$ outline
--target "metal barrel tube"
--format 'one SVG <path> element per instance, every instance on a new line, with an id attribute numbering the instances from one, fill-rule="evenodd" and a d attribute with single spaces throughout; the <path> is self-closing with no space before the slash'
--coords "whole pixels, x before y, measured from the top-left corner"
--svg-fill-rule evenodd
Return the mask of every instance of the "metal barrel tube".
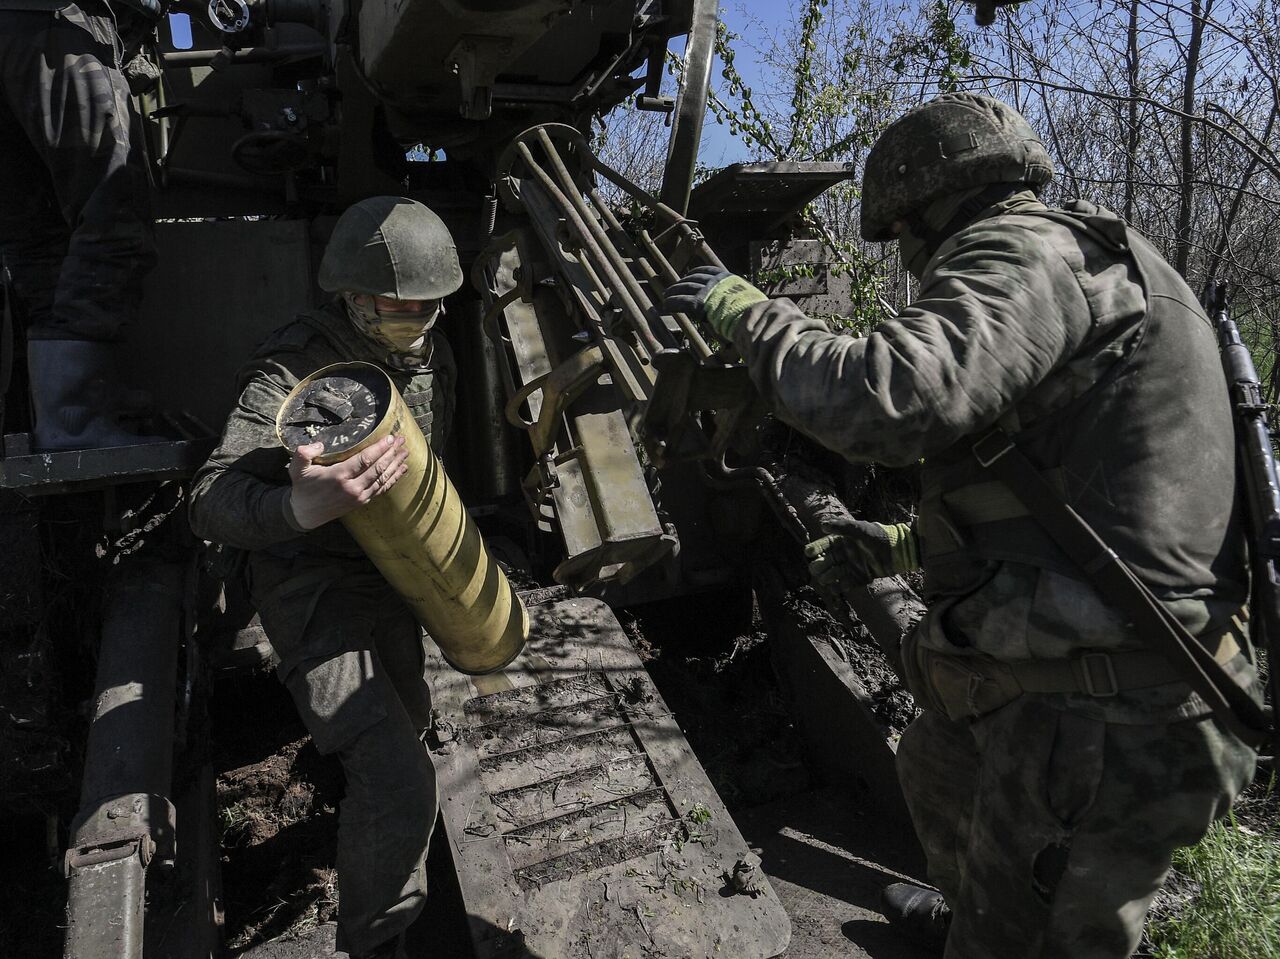
<path id="1" fill-rule="evenodd" d="M 584 216 L 575 200 L 577 188 L 570 182 L 573 194 L 565 194 L 551 177 L 535 160 L 527 144 L 522 142 L 517 144 L 517 150 L 535 178 L 562 210 L 575 232 L 577 239 L 607 282 L 623 311 L 629 318 L 631 328 L 651 354 L 658 352 L 665 348 L 656 338 L 649 324 L 643 308 L 632 296 L 631 290 L 626 281 L 629 275 L 619 271 L 610 260 L 606 250 L 599 244 L 588 213 Z M 553 145 L 545 145 L 544 149 L 554 169 L 563 169 L 563 163 L 557 167 L 558 156 Z"/>
<path id="2" fill-rule="evenodd" d="M 677 345 L 661 322 L 659 313 L 649 296 L 632 273 L 606 232 L 596 219 L 590 207 L 581 195 L 573 178 L 545 128 L 538 128 L 537 135 L 567 200 L 580 216 L 601 254 L 616 273 L 626 290 L 626 300 L 633 305 L 633 325 L 637 327 L 637 332 L 646 331 L 649 338 L 665 337 L 669 342 L 659 345 L 659 349 Z"/>
<path id="3" fill-rule="evenodd" d="M 113 582 L 104 614 L 92 719 L 87 742 L 80 812 L 72 826 L 72 837 L 65 864 L 68 877 L 68 924 L 64 948 L 66 959 L 130 959 L 142 956 L 145 870 L 156 854 L 164 861 L 173 857 L 173 809 L 167 797 L 171 787 L 176 669 L 180 645 L 184 566 L 177 564 L 138 564 L 120 571 Z"/>
<path id="4" fill-rule="evenodd" d="M 596 189 L 591 189 L 588 194 L 593 205 L 607 224 L 619 247 L 628 254 L 649 285 L 653 304 L 661 304 L 665 288 L 679 279 L 670 265 L 659 253 L 655 260 L 657 268 L 648 260 L 656 251 L 650 240 L 643 252 L 626 232 L 620 222 Z M 684 314 L 670 314 L 689 340 L 690 347 L 700 362 L 711 356 L 712 352 L 692 322 Z M 641 231 L 642 239 L 648 241 L 647 234 Z"/>
<path id="5" fill-rule="evenodd" d="M 392 487 L 341 519 L 374 565 L 411 608 L 451 666 L 467 674 L 483 674 L 503 669 L 521 652 L 530 627 L 527 612 L 513 587 L 492 557 L 460 497 L 386 372 L 373 364 L 353 362 L 329 366 L 302 380 L 286 399 L 277 418 L 277 433 L 287 450 L 310 442 L 323 442 L 326 450 L 315 460 L 322 465 L 344 461 L 393 434 L 405 437 L 408 471 Z"/>
<path id="6" fill-rule="evenodd" d="M 482 308 L 479 300 L 468 300 L 462 308 L 466 315 L 463 322 L 457 325 L 454 350 L 469 375 L 458 382 L 460 401 L 458 405 L 460 451 L 467 469 L 467 487 L 483 500 L 518 494 L 520 478 L 517 453 L 512 432 L 507 427 L 505 416 L 505 395 L 497 345 L 485 332 L 482 322 Z"/>

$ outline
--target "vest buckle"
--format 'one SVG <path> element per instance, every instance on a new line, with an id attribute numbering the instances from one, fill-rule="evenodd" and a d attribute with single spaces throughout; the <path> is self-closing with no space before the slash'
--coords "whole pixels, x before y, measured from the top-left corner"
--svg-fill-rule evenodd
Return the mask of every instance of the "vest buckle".
<path id="1" fill-rule="evenodd" d="M 1120 690 L 1119 683 L 1111 656 L 1104 652 L 1084 653 L 1079 659 L 1081 681 L 1085 691 L 1088 695 L 1098 698 L 1114 697 Z"/>

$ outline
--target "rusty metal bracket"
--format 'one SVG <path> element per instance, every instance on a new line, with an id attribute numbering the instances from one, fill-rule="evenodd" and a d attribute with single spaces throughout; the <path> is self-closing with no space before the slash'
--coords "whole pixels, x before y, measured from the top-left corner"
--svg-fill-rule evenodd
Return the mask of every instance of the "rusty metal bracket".
<path id="1" fill-rule="evenodd" d="M 131 794 L 117 797 L 101 803 L 73 829 L 75 841 L 67 850 L 64 857 L 64 875 L 69 878 L 76 870 L 137 856 L 145 869 L 158 854 L 161 861 L 171 862 L 176 854 L 176 811 L 167 797 L 150 794 Z"/>
<path id="2" fill-rule="evenodd" d="M 84 844 L 67 850 L 64 860 L 64 876 L 69 877 L 78 869 L 137 856 L 144 867 L 149 865 L 157 848 L 148 831 L 144 829 L 112 837 L 97 837 Z"/>

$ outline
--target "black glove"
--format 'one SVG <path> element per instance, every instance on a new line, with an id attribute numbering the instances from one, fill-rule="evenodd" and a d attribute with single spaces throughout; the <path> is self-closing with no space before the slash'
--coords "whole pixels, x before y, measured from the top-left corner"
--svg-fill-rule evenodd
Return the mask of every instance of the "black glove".
<path id="1" fill-rule="evenodd" d="M 685 275 L 681 280 L 667 288 L 664 298 L 665 310 L 669 313 L 682 313 L 695 320 L 706 320 L 705 306 L 707 297 L 713 287 L 724 278 L 730 275 L 729 271 L 713 266 L 705 265 L 697 267 Z"/>
<path id="2" fill-rule="evenodd" d="M 710 326 L 718 337 L 726 342 L 732 342 L 735 329 L 751 306 L 768 299 L 763 293 L 742 277 L 715 266 L 702 266 L 696 268 L 667 290 L 665 297 L 666 311 L 683 313 Z"/>

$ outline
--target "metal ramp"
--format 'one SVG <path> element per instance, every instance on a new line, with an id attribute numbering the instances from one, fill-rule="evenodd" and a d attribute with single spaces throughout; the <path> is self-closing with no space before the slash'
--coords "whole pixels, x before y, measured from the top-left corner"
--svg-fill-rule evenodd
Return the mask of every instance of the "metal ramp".
<path id="1" fill-rule="evenodd" d="M 524 653 L 502 673 L 472 678 L 451 670 L 430 646 L 431 684 L 438 719 L 431 744 L 441 792 L 441 807 L 478 958 L 532 956 L 548 959 L 614 959 L 650 957 L 772 957 L 784 952 L 791 935 L 787 915 L 607 605 L 594 599 L 574 598 L 530 607 L 531 637 Z"/>

